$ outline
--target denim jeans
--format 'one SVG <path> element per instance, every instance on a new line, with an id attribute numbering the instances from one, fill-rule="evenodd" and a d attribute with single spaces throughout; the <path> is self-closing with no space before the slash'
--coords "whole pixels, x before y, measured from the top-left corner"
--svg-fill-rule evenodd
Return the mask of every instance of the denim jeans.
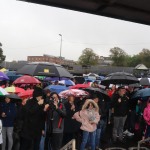
<path id="1" fill-rule="evenodd" d="M 100 122 L 99 126 L 96 131 L 96 140 L 95 138 L 96 142 L 96 147 L 101 147 L 101 143 L 100 142 L 105 132 L 107 121 L 107 119 L 102 119 L 101 121 L 100 119 Z"/>
<path id="2" fill-rule="evenodd" d="M 96 131 L 96 137 L 95 141 L 96 147 L 100 147 L 100 143 L 101 133 L 101 128 L 98 128 Z"/>
<path id="3" fill-rule="evenodd" d="M 3 127 L 2 130 L 3 143 L 2 144 L 2 150 L 5 150 L 6 146 L 6 141 L 8 137 L 8 150 L 11 150 L 13 145 L 13 127 Z"/>
<path id="4" fill-rule="evenodd" d="M 90 138 L 90 142 L 91 150 L 95 150 L 95 140 L 96 134 L 96 130 L 92 132 L 84 131 L 83 131 L 82 144 L 81 142 L 80 150 L 84 150 L 88 140 L 88 138 Z"/>
<path id="5" fill-rule="evenodd" d="M 123 117 L 114 117 L 114 121 L 113 134 L 113 140 L 116 141 L 117 137 L 118 136 L 119 136 L 119 140 L 121 140 L 122 142 L 123 138 L 123 130 L 124 126 L 127 116 Z"/>

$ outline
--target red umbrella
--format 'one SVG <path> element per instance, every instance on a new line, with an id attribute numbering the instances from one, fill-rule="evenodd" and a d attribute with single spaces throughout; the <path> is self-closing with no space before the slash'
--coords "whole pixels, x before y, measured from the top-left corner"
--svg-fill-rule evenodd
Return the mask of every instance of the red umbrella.
<path id="1" fill-rule="evenodd" d="M 31 90 L 27 90 L 18 94 L 19 97 L 24 98 L 32 97 L 33 96 L 33 92 L 34 90 L 32 88 Z"/>
<path id="2" fill-rule="evenodd" d="M 17 84 L 37 84 L 42 83 L 36 78 L 28 75 L 24 75 L 24 76 L 18 78 L 12 83 Z"/>
<path id="3" fill-rule="evenodd" d="M 90 85 L 86 84 L 77 84 L 75 85 L 70 87 L 70 89 L 82 89 L 90 87 Z"/>

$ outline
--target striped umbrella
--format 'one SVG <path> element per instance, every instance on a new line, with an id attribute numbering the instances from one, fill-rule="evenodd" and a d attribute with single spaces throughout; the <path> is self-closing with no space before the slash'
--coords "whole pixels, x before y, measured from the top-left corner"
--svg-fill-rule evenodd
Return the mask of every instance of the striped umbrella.
<path id="1" fill-rule="evenodd" d="M 9 93 L 20 93 L 26 91 L 22 88 L 17 87 L 11 86 L 13 87 L 8 87 L 4 89 Z"/>
<path id="2" fill-rule="evenodd" d="M 1 87 L 0 88 L 0 96 L 8 95 L 9 94 L 6 90 Z"/>

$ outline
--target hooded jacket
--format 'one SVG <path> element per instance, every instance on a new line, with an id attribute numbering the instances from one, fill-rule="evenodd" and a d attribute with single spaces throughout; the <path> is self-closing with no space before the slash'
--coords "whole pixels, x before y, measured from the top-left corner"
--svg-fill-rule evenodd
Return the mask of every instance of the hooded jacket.
<path id="1" fill-rule="evenodd" d="M 149 126 L 150 124 L 150 100 L 147 102 L 147 106 L 144 110 L 144 111 L 143 115 L 144 119 Z"/>
<path id="2" fill-rule="evenodd" d="M 83 106 L 81 111 L 77 112 L 73 115 L 73 119 L 76 119 L 79 123 L 80 121 L 82 125 L 81 125 L 80 129 L 85 131 L 92 132 L 96 130 L 97 129 L 97 125 L 100 119 L 99 110 L 98 105 L 92 100 L 86 100 L 86 101 Z M 93 122 L 95 122 L 91 124 L 89 120 L 88 110 L 88 106 L 91 102 L 94 106 L 94 116 L 95 118 Z"/>

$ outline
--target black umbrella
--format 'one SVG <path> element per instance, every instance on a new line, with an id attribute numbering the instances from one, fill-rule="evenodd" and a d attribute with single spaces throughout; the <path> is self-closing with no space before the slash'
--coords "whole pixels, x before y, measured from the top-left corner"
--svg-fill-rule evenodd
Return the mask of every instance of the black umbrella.
<path id="1" fill-rule="evenodd" d="M 36 62 L 32 63 L 29 63 L 27 64 L 17 71 L 17 74 L 25 74 L 35 76 L 42 76 L 57 77 L 62 77 L 73 78 L 73 77 L 66 69 L 59 65 L 51 63 L 45 62 Z"/>
<path id="2" fill-rule="evenodd" d="M 98 88 L 89 87 L 84 89 L 83 90 L 87 91 L 92 94 L 95 94 L 93 93 L 98 94 L 102 95 L 104 99 L 109 99 L 109 97 L 106 91 Z"/>
<path id="3" fill-rule="evenodd" d="M 149 86 L 150 84 L 150 78 L 141 78 L 140 81 L 140 85 L 145 86 Z"/>
<path id="4" fill-rule="evenodd" d="M 124 72 L 115 72 L 117 73 L 112 73 L 106 76 L 101 82 L 101 84 L 105 85 L 112 84 L 123 84 L 127 85 L 137 83 L 139 83 L 139 81 L 136 77 L 131 74 Z"/>

